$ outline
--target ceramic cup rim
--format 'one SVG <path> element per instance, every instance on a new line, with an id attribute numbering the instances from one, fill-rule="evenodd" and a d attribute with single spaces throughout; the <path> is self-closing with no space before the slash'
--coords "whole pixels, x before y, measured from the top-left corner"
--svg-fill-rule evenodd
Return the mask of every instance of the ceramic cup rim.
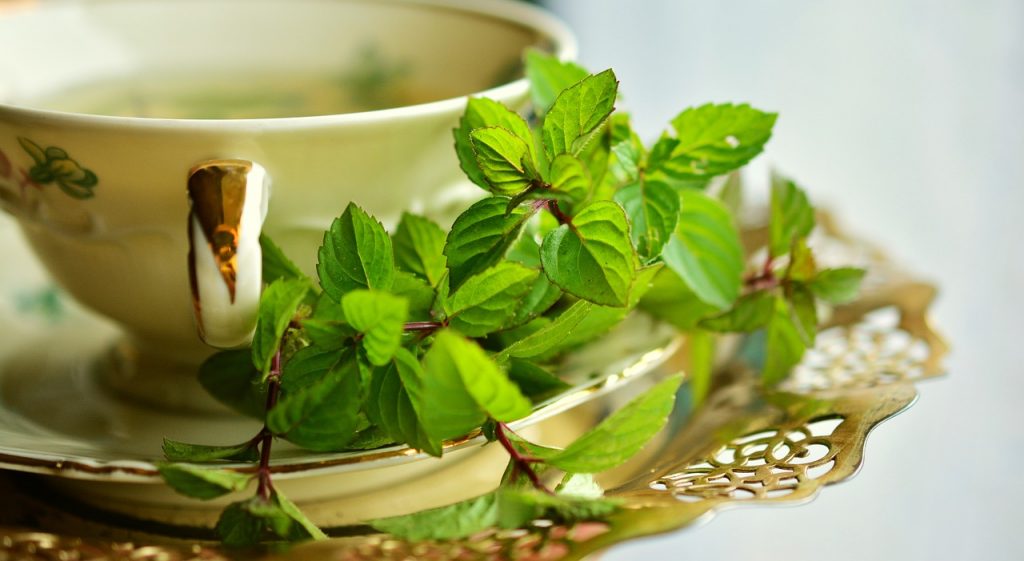
<path id="1" fill-rule="evenodd" d="M 469 97 L 486 97 L 494 99 L 508 99 L 525 94 L 529 86 L 526 78 L 522 77 L 495 87 L 441 100 L 382 109 L 348 113 L 308 116 L 259 118 L 212 119 L 115 116 L 38 108 L 10 103 L 0 102 L 0 120 L 29 120 L 57 126 L 79 126 L 168 130 L 187 130 L 193 133 L 205 131 L 245 131 L 292 130 L 344 125 L 367 124 L 398 119 L 404 119 L 461 110 Z M 531 29 L 551 41 L 554 55 L 563 60 L 575 60 L 578 55 L 578 44 L 575 36 L 566 24 L 550 13 L 538 7 L 511 0 L 376 0 L 383 2 L 421 7 L 426 10 L 437 9 L 455 10 L 470 15 L 500 20 L 504 23 Z M 43 8 L 47 5 L 33 3 L 27 7 L 0 14 L 0 19 Z"/>

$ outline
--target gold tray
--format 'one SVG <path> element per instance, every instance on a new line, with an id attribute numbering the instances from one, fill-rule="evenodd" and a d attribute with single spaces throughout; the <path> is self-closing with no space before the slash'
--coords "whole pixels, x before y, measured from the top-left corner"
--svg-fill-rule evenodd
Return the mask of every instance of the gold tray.
<path id="1" fill-rule="evenodd" d="M 916 400 L 915 382 L 940 375 L 947 345 L 930 325 L 926 314 L 937 292 L 933 286 L 904 273 L 874 247 L 839 234 L 828 216 L 820 217 L 822 235 L 813 243 L 818 251 L 841 262 L 859 261 L 870 269 L 859 300 L 833 311 L 814 347 L 786 381 L 775 390 L 765 391 L 739 354 L 721 365 L 707 399 L 696 409 L 682 398 L 662 435 L 628 464 L 598 477 L 608 494 L 624 499 L 625 508 L 605 522 L 584 522 L 568 527 L 537 519 L 528 529 L 490 531 L 460 541 L 411 543 L 375 533 L 367 526 L 345 526 L 327 529 L 333 539 L 280 550 L 223 551 L 212 540 L 212 532 L 153 523 L 145 524 L 54 494 L 33 475 L 8 473 L 0 480 L 0 560 L 209 560 L 226 558 L 308 560 L 329 558 L 343 561 L 429 559 L 434 560 L 581 559 L 624 540 L 677 530 L 728 506 L 803 502 L 814 497 L 822 487 L 848 479 L 860 468 L 866 437 L 875 426 L 908 408 Z M 755 227 L 744 234 L 754 246 L 765 230 Z M 670 360 L 663 371 L 678 370 L 682 354 Z M 595 419 L 603 413 L 599 403 L 588 408 Z M 642 389 L 634 382 L 628 391 Z M 645 377 L 653 384 L 658 375 Z"/>

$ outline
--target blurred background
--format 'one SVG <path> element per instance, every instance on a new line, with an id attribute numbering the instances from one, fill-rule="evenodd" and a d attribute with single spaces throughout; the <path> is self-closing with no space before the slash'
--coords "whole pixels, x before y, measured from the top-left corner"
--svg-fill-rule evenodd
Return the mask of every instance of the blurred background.
<path id="1" fill-rule="evenodd" d="M 612 550 L 606 560 L 699 558 L 703 561 L 749 558 L 768 559 L 891 560 L 1021 559 L 1024 542 L 1019 526 L 1024 508 L 1024 487 L 1013 480 L 1014 469 L 1024 463 L 1024 350 L 1020 341 L 1024 283 L 1024 2 L 1013 0 L 734 1 L 730 2 L 659 0 L 549 0 L 546 5 L 566 20 L 579 36 L 582 63 L 593 70 L 613 67 L 621 81 L 626 105 L 645 139 L 653 139 L 681 108 L 709 101 L 744 101 L 781 114 L 772 140 L 755 168 L 771 165 L 798 179 L 818 205 L 834 210 L 848 229 L 874 240 L 911 269 L 941 285 L 935 320 L 953 344 L 948 378 L 922 385 L 920 401 L 905 415 L 880 427 L 869 440 L 863 471 L 852 481 L 827 490 L 812 504 L 795 508 L 730 510 L 706 524 L 670 536 L 641 541 Z"/>

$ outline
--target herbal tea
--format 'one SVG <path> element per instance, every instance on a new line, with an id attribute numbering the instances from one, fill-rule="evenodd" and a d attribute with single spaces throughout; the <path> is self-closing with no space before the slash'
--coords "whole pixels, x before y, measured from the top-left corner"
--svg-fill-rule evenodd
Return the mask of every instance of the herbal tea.
<path id="1" fill-rule="evenodd" d="M 159 72 L 85 83 L 32 101 L 32 106 L 45 109 L 102 115 L 159 118 L 225 119 L 294 117 L 348 113 L 408 105 L 444 98 L 411 91 L 402 76 L 384 72 L 335 75 L 270 72 L 261 74 L 192 74 Z"/>

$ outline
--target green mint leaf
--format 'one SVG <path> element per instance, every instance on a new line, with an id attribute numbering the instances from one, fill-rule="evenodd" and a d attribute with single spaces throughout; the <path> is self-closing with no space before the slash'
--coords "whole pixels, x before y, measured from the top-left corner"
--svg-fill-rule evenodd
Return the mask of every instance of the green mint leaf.
<path id="1" fill-rule="evenodd" d="M 639 307 L 645 312 L 659 319 L 667 322 L 681 330 L 686 331 L 696 328 L 701 320 L 717 313 L 717 308 L 703 302 L 682 280 L 677 274 L 668 269 L 664 269 L 655 276 L 651 288 L 640 301 Z"/>
<path id="2" fill-rule="evenodd" d="M 253 476 L 221 469 L 195 466 L 185 464 L 163 463 L 157 463 L 156 466 L 164 481 L 177 492 L 186 496 L 203 500 L 208 500 L 222 496 L 229 493 L 244 490 Z"/>
<path id="3" fill-rule="evenodd" d="M 365 288 L 389 291 L 393 283 L 395 268 L 391 239 L 380 223 L 356 205 L 350 203 L 340 217 L 334 220 L 330 228 L 325 234 L 323 244 L 319 249 L 317 270 L 322 290 L 338 302 L 347 291 Z"/>
<path id="4" fill-rule="evenodd" d="M 849 267 L 829 269 L 821 270 L 814 279 L 810 282 L 809 287 L 815 296 L 834 304 L 840 304 L 848 302 L 855 298 L 859 290 L 860 285 L 866 273 L 864 269 Z"/>
<path id="5" fill-rule="evenodd" d="M 316 540 L 323 540 L 328 538 L 325 533 L 318 527 L 291 501 L 285 496 L 278 491 L 275 491 L 272 498 L 281 512 L 296 524 L 291 525 L 291 531 L 287 536 L 289 541 Z"/>
<path id="6" fill-rule="evenodd" d="M 542 315 L 560 299 L 562 291 L 548 279 L 546 275 L 540 274 L 535 279 L 529 291 L 521 300 L 509 325 L 514 326 L 521 326 Z"/>
<path id="7" fill-rule="evenodd" d="M 744 264 L 743 251 L 737 229 L 732 217 L 722 203 L 699 191 L 687 190 L 681 196 L 681 212 L 675 234 L 666 245 L 662 253 L 666 266 L 676 273 L 700 300 L 723 311 L 731 307 L 740 294 Z"/>
<path id="8" fill-rule="evenodd" d="M 362 392 L 362 372 L 354 353 L 348 352 L 340 356 L 337 361 L 323 377 L 296 391 L 285 393 L 276 405 L 267 413 L 267 427 L 274 433 L 304 448 L 315 451 L 341 451 L 354 438 L 359 420 Z"/>
<path id="9" fill-rule="evenodd" d="M 172 462 L 191 462 L 196 463 L 209 462 L 217 460 L 230 460 L 248 462 L 254 462 L 258 460 L 258 452 L 252 441 L 243 442 L 239 444 L 223 446 L 202 445 L 186 443 L 164 438 L 162 448 L 165 458 Z"/>
<path id="10" fill-rule="evenodd" d="M 508 377 L 480 347 L 448 329 L 438 332 L 430 349 L 423 358 L 424 375 L 418 388 L 406 387 L 427 434 L 436 439 L 445 439 L 460 436 L 477 427 L 488 417 L 501 422 L 510 422 L 527 416 L 533 407 Z M 438 403 L 444 403 L 445 407 L 437 407 Z"/>
<path id="11" fill-rule="evenodd" d="M 281 379 L 281 389 L 286 394 L 299 391 L 314 384 L 324 378 L 330 370 L 342 360 L 345 351 L 340 347 L 322 347 L 314 345 L 299 350 L 284 364 Z"/>
<path id="12" fill-rule="evenodd" d="M 265 375 L 270 371 L 272 359 L 279 348 L 284 334 L 311 287 L 307 279 L 289 279 L 276 281 L 267 287 L 261 295 L 256 328 L 252 343 L 252 363 Z"/>
<path id="13" fill-rule="evenodd" d="M 409 446 L 439 458 L 443 452 L 439 441 L 430 439 L 424 430 L 406 388 L 406 384 L 419 388 L 424 375 L 422 368 L 414 356 L 405 349 L 399 349 L 391 363 L 385 367 L 375 370 L 370 388 L 366 411 L 371 421 L 381 427 L 394 441 L 407 443 Z"/>
<path id="14" fill-rule="evenodd" d="M 560 452 L 546 459 L 548 463 L 564 471 L 574 473 L 598 473 L 622 464 L 642 449 L 645 444 L 659 432 L 666 422 L 675 402 L 675 396 L 683 378 L 677 374 L 663 381 L 610 416 L 593 429 L 582 436 Z"/>
<path id="15" fill-rule="evenodd" d="M 264 284 L 270 284 L 279 279 L 295 279 L 306 278 L 306 276 L 284 253 L 281 249 L 269 236 L 261 233 L 259 240 L 262 251 L 262 276 Z"/>
<path id="16" fill-rule="evenodd" d="M 806 243 L 806 238 L 798 238 L 793 242 L 790 252 L 790 262 L 787 268 L 785 275 L 789 280 L 804 282 L 811 281 L 817 274 L 817 265 L 813 253 Z"/>
<path id="17" fill-rule="evenodd" d="M 408 316 L 408 303 L 402 298 L 388 293 L 365 290 L 356 290 L 345 294 L 341 302 L 348 324 L 364 335 L 361 344 L 370 363 L 376 366 L 382 366 L 388 363 L 400 346 L 406 320 Z"/>
<path id="18" fill-rule="evenodd" d="M 215 529 L 223 544 L 228 547 L 238 547 L 251 546 L 259 543 L 263 538 L 267 524 L 263 518 L 252 513 L 249 504 L 255 501 L 264 501 L 257 496 L 247 500 L 233 503 L 227 506 L 222 512 Z"/>
<path id="19" fill-rule="evenodd" d="M 430 314 L 436 295 L 435 290 L 424 280 L 410 273 L 397 271 L 390 292 L 396 296 L 404 298 L 408 303 L 408 313 L 409 321 L 423 321 L 430 320 Z M 439 283 L 446 282 L 443 274 Z"/>
<path id="20" fill-rule="evenodd" d="M 555 490 L 557 495 L 582 499 L 598 499 L 604 496 L 604 490 L 595 480 L 593 474 L 571 474 L 566 474 Z"/>
<path id="21" fill-rule="evenodd" d="M 427 281 L 431 287 L 437 285 L 445 271 L 445 258 L 443 254 L 446 233 L 434 222 L 424 217 L 404 212 L 392 239 L 395 256 L 395 263 L 399 270 L 414 274 Z"/>
<path id="22" fill-rule="evenodd" d="M 590 74 L 585 69 L 572 62 L 558 60 L 555 56 L 548 54 L 536 49 L 528 49 L 525 54 L 525 72 L 530 84 L 531 97 L 536 114 L 542 118 L 554 102 L 560 92 L 586 78 Z"/>
<path id="23" fill-rule="evenodd" d="M 474 204 L 456 219 L 448 235 L 444 251 L 449 269 L 449 281 L 451 290 L 455 291 L 470 277 L 489 268 L 503 259 L 508 250 L 518 237 L 523 226 L 530 217 L 531 213 L 521 206 L 513 208 L 510 213 L 506 213 L 510 199 L 503 197 L 489 197 Z"/>
<path id="24" fill-rule="evenodd" d="M 546 236 L 541 249 L 542 264 L 549 279 L 565 291 L 578 297 L 599 304 L 614 306 L 626 306 L 638 266 L 637 259 L 630 240 L 629 225 L 623 209 L 616 203 L 609 201 L 600 201 L 586 207 L 574 217 L 571 224 L 563 225 Z"/>
<path id="25" fill-rule="evenodd" d="M 776 257 L 788 253 L 796 240 L 807 237 L 815 225 L 814 211 L 804 191 L 791 180 L 776 175 L 772 177 L 770 212 L 770 254 Z"/>
<path id="26" fill-rule="evenodd" d="M 671 151 L 669 157 L 660 161 L 658 169 L 673 178 L 700 182 L 705 182 L 714 176 L 723 174 L 741 167 L 758 155 L 770 138 L 777 114 L 759 111 L 746 104 L 709 104 L 684 110 L 671 122 L 677 133 L 677 142 Z"/>
<path id="27" fill-rule="evenodd" d="M 727 179 L 718 194 L 718 199 L 723 203 L 733 216 L 740 217 L 744 204 L 744 185 L 740 171 L 734 171 L 728 175 Z"/>
<path id="28" fill-rule="evenodd" d="M 514 359 L 509 362 L 509 369 L 508 376 L 519 388 L 522 393 L 531 399 L 535 403 L 559 394 L 571 388 L 571 386 L 553 374 L 533 363 L 526 360 Z"/>
<path id="29" fill-rule="evenodd" d="M 560 154 L 551 162 L 549 176 L 551 189 L 539 192 L 538 195 L 548 198 L 554 198 L 567 201 L 573 204 L 577 204 L 583 201 L 591 194 L 591 182 L 589 172 L 582 161 L 578 158 L 569 154 Z"/>
<path id="30" fill-rule="evenodd" d="M 500 127 L 487 127 L 473 130 L 470 134 L 471 143 L 476 155 L 477 161 L 490 191 L 498 195 L 516 195 L 529 188 L 538 175 L 535 163 L 530 156 L 529 139 L 520 138 L 510 131 Z"/>
<path id="31" fill-rule="evenodd" d="M 507 326 L 514 316 L 518 303 L 531 289 L 538 275 L 537 271 L 512 262 L 503 262 L 468 279 L 451 297 L 449 301 L 450 310 L 448 319 L 451 326 L 465 335 L 472 337 L 481 337 Z"/>
<path id="32" fill-rule="evenodd" d="M 498 521 L 498 499 L 494 492 L 485 495 L 450 505 L 422 511 L 406 515 L 368 521 L 370 525 L 377 530 L 391 534 L 402 539 L 413 541 L 456 539 L 472 535 L 496 525 Z"/>
<path id="33" fill-rule="evenodd" d="M 237 412 L 261 420 L 265 413 L 267 385 L 262 379 L 262 375 L 253 365 L 252 354 L 249 349 L 216 352 L 205 360 L 200 367 L 198 377 L 201 386 L 215 399 Z"/>
<path id="34" fill-rule="evenodd" d="M 578 301 L 556 317 L 552 322 L 531 334 L 516 341 L 497 354 L 495 358 L 500 362 L 513 358 L 529 359 L 544 356 L 557 347 L 572 334 L 577 325 L 585 319 L 593 307 L 592 303 L 585 301 Z"/>
<path id="35" fill-rule="evenodd" d="M 610 69 L 598 74 L 587 77 L 560 93 L 545 117 L 542 129 L 542 137 L 546 155 L 550 161 L 560 154 L 579 155 L 614 109 L 618 83 L 614 74 Z"/>
<path id="36" fill-rule="evenodd" d="M 818 319 L 815 299 L 809 288 L 801 283 L 794 283 L 791 287 L 788 295 L 794 318 L 803 342 L 808 347 L 812 347 L 816 339 Z"/>
<path id="37" fill-rule="evenodd" d="M 714 373 L 713 369 L 715 356 L 717 337 L 708 331 L 697 329 L 686 333 L 686 353 L 688 360 L 687 368 L 688 372 L 688 381 L 694 406 L 703 402 L 710 390 Z"/>
<path id="38" fill-rule="evenodd" d="M 460 120 L 459 127 L 453 131 L 457 156 L 461 167 L 469 179 L 486 190 L 491 187 L 478 162 L 476 152 L 472 146 L 471 131 L 488 127 L 502 127 L 528 144 L 531 154 L 535 153 L 532 140 L 533 137 L 529 127 L 523 118 L 502 104 L 487 98 L 470 98 L 465 111 Z"/>
<path id="39" fill-rule="evenodd" d="M 700 328 L 720 332 L 750 332 L 764 327 L 771 320 L 774 309 L 774 298 L 767 291 L 758 291 L 744 296 L 737 300 L 732 309 L 720 315 L 700 321 Z"/>
<path id="40" fill-rule="evenodd" d="M 614 196 L 615 201 L 622 205 L 631 223 L 631 238 L 641 258 L 645 261 L 650 261 L 659 256 L 664 246 L 675 231 L 680 216 L 680 196 L 676 191 L 663 182 L 639 180 L 618 191 Z"/>
<path id="41" fill-rule="evenodd" d="M 583 520 L 596 520 L 606 517 L 619 509 L 622 503 L 620 500 L 607 498 L 581 498 L 568 495 L 552 495 L 533 489 L 524 489 L 506 488 L 498 491 L 498 526 L 507 529 L 519 528 L 536 519 L 550 519 L 565 523 L 570 523 Z"/>
<path id="42" fill-rule="evenodd" d="M 793 367 L 799 363 L 806 349 L 800 329 L 794 321 L 789 305 L 783 297 L 775 297 L 772 317 L 767 328 L 765 348 L 766 354 L 762 372 L 763 382 L 768 385 L 774 385 L 780 382 L 788 376 Z"/>

